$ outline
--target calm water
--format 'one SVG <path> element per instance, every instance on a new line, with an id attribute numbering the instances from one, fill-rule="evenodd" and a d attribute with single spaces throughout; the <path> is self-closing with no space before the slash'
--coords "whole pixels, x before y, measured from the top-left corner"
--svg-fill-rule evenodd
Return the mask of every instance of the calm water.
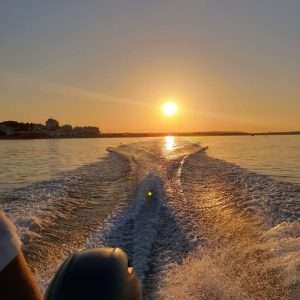
<path id="1" fill-rule="evenodd" d="M 106 148 L 110 146 L 115 146 L 150 139 L 143 139 L 132 138 L 128 139 L 77 139 L 55 140 L 32 140 L 0 141 L 0 194 L 39 181 L 47 180 L 58 175 L 63 171 L 74 169 L 83 165 L 91 163 L 104 157 L 106 153 Z M 281 181 L 287 181 L 296 183 L 300 183 L 300 136 L 261 136 L 247 137 L 199 137 L 187 138 L 193 142 L 209 146 L 208 155 L 234 163 L 259 173 L 270 175 Z"/>
<path id="2" fill-rule="evenodd" d="M 124 143 L 129 143 L 136 142 L 138 139 L 77 139 L 37 140 L 22 140 L 0 141 L 0 194 L 7 192 L 13 189 L 22 187 L 38 181 L 42 181 L 50 179 L 58 175 L 64 171 L 71 170 L 98 160 L 104 157 L 106 153 L 106 148 L 110 146 L 117 146 Z"/>
<path id="3" fill-rule="evenodd" d="M 209 146 L 208 153 L 211 156 L 235 163 L 243 167 L 262 174 L 270 175 L 281 181 L 300 183 L 300 136 L 240 136 L 238 137 L 210 137 L 192 138 L 193 142 L 198 142 Z"/>

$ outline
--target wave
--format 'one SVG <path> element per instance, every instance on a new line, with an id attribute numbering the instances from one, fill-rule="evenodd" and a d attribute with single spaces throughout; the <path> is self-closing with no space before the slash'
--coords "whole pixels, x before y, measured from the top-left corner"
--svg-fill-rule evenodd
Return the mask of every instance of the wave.
<path id="1" fill-rule="evenodd" d="M 299 295 L 300 242 L 299 203 L 299 187 L 295 185 L 286 183 L 279 183 L 267 176 L 260 175 L 250 172 L 235 165 L 200 154 L 196 154 L 187 158 L 183 170 L 181 180 L 186 201 L 183 206 L 181 202 L 173 202 L 178 219 L 185 219 L 190 228 L 190 233 L 199 243 L 180 264 L 166 265 L 160 275 L 161 284 L 156 299 L 296 299 Z"/>
<path id="2" fill-rule="evenodd" d="M 101 223 L 117 208 L 126 205 L 131 191 L 132 181 L 131 171 L 128 162 L 113 154 L 109 154 L 107 157 L 98 162 L 80 167 L 76 170 L 62 173 L 57 179 L 38 183 L 14 191 L 3 200 L 2 207 L 15 223 L 22 239 L 27 257 L 32 268 L 39 278 L 41 285 L 45 287 L 61 261 L 72 252 L 83 248 L 91 231 L 96 230 Z"/>
<path id="3" fill-rule="evenodd" d="M 200 145 L 186 142 L 166 146 L 162 140 L 154 140 L 146 142 L 124 145 L 108 149 L 108 156 L 101 161 L 61 175 L 57 180 L 37 184 L 16 191 L 6 200 L 5 209 L 15 220 L 25 243 L 25 248 L 33 268 L 40 277 L 41 285 L 46 286 L 60 262 L 73 251 L 91 247 L 111 246 L 123 248 L 128 254 L 130 262 L 143 282 L 145 299 L 295 299 L 299 292 L 300 244 L 299 213 L 299 186 L 293 184 L 276 182 L 268 176 L 255 174 L 236 165 L 207 156 Z"/>

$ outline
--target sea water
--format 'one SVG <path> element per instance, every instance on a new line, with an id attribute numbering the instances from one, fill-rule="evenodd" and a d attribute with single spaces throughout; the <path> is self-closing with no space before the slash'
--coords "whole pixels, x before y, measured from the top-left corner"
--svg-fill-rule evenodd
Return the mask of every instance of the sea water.
<path id="1" fill-rule="evenodd" d="M 116 246 L 124 248 L 144 285 L 145 299 L 297 299 L 299 295 L 300 237 L 299 136 L 255 137 L 209 137 L 146 139 L 41 140 L 37 141 L 0 141 L 1 179 L 1 206 L 15 222 L 21 235 L 28 260 L 38 279 L 42 288 L 46 288 L 59 264 L 73 251 L 89 247 Z M 149 190 L 155 195 L 150 202 L 146 195 Z M 204 145 L 210 147 L 204 152 Z"/>

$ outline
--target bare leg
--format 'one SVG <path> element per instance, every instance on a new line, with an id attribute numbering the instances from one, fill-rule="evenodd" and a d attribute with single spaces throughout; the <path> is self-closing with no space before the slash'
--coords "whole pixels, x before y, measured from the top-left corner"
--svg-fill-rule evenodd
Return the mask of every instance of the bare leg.
<path id="1" fill-rule="evenodd" d="M 42 296 L 34 280 L 33 275 L 28 266 L 23 254 L 19 254 L 16 258 L 11 261 L 0 274 L 0 299 L 29 300 L 41 300 Z"/>
<path id="2" fill-rule="evenodd" d="M 22 244 L 18 236 L 16 227 L 14 225 L 4 213 L 0 209 L 0 299 L 21 300 L 41 300 L 42 296 L 34 280 L 33 275 L 25 259 L 21 249 L 22 248 Z"/>

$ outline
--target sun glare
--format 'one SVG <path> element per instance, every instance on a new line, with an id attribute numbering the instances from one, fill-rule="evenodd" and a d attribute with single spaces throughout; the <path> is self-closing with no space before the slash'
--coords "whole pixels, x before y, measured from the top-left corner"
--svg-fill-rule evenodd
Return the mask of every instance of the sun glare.
<path id="1" fill-rule="evenodd" d="M 164 103 L 162 107 L 162 108 L 164 115 L 169 117 L 173 116 L 177 113 L 178 109 L 177 104 L 174 102 L 169 101 L 169 102 Z"/>
<path id="2" fill-rule="evenodd" d="M 175 147 L 175 140 L 174 136 L 166 136 L 165 139 L 165 149 L 168 151 L 172 151 Z"/>

